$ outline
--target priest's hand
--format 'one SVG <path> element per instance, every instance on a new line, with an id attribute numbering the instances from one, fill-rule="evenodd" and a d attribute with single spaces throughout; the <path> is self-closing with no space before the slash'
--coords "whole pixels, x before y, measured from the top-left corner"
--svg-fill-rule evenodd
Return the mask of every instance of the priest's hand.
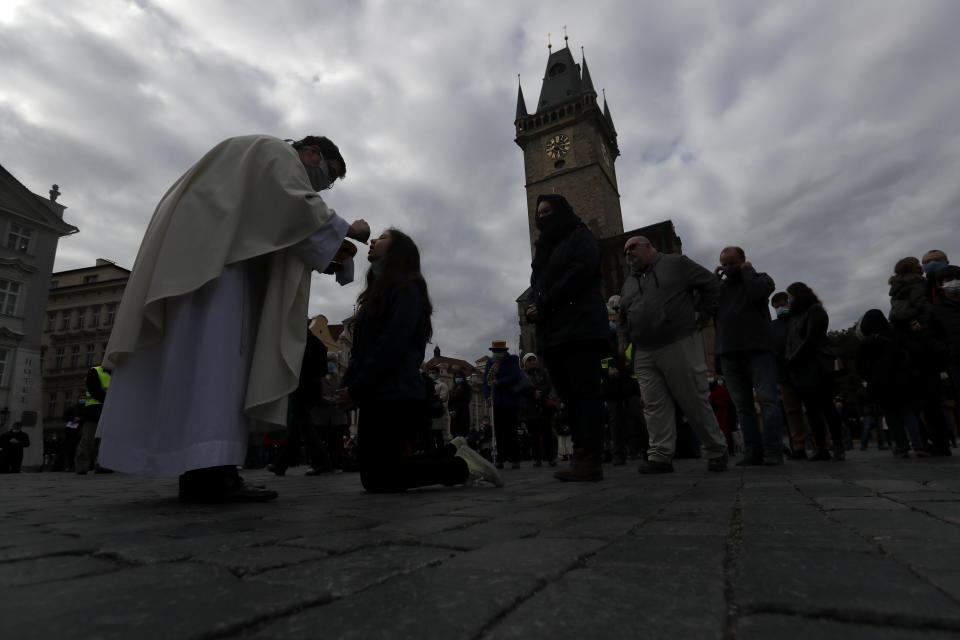
<path id="1" fill-rule="evenodd" d="M 362 219 L 358 219 L 351 224 L 346 235 L 350 238 L 358 241 L 366 244 L 371 234 L 369 223 Z"/>

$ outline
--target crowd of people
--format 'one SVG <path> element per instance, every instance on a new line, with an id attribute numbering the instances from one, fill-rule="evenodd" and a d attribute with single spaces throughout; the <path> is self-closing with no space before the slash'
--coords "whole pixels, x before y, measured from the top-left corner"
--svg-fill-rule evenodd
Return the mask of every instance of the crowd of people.
<path id="1" fill-rule="evenodd" d="M 750 264 L 742 247 L 725 246 L 713 271 L 680 254 L 662 253 L 642 235 L 628 238 L 623 249 L 630 271 L 619 294 L 603 300 L 598 243 L 562 194 L 538 197 L 534 222 L 538 230 L 524 314 L 536 331 L 536 353 L 510 354 L 506 340 L 493 340 L 480 388 L 490 407 L 490 418 L 471 430 L 471 388 L 466 371 L 455 371 L 452 386 L 440 380 L 438 369 L 421 370 L 425 348 L 433 333 L 431 300 L 414 239 L 392 227 L 372 240 L 366 221 L 347 222 L 326 206 L 320 194 L 346 175 L 346 164 L 334 142 L 314 135 L 292 143 L 263 135 L 226 140 L 206 154 L 163 197 L 144 237 L 107 351 L 106 362 L 88 375 L 87 417 L 79 424 L 74 469 L 81 474 L 95 467 L 145 475 L 179 477 L 180 499 L 193 502 L 266 501 L 278 493 L 244 481 L 238 471 L 247 455 L 248 424 L 286 425 L 287 438 L 269 469 L 282 476 L 304 449 L 313 474 L 344 466 L 349 411 L 358 415 L 353 455 L 363 488 L 370 492 L 398 492 L 427 485 L 504 484 L 503 469 L 570 461 L 552 475 L 566 482 L 602 481 L 604 462 L 621 465 L 638 458 L 640 474 L 671 473 L 676 457 L 703 457 L 709 472 L 726 472 L 731 451 L 743 449 L 738 465 L 783 465 L 785 459 L 844 460 L 849 443 L 832 388 L 837 359 L 827 338 L 828 315 L 813 289 L 799 281 L 777 293 L 773 279 Z M 875 429 L 881 445 L 887 424 L 895 456 L 950 455 L 950 430 L 943 411 L 941 375 L 949 376 L 956 394 L 960 373 L 960 273 L 940 250 L 897 262 L 890 283 L 891 311 L 868 310 L 858 324 L 857 374 L 862 378 L 862 447 Z M 367 273 L 352 324 L 352 349 L 345 374 L 337 380 L 322 343 L 303 328 L 312 270 L 335 274 L 341 284 L 352 279 L 352 268 L 333 268 L 349 239 L 369 244 Z M 708 371 L 704 335 L 709 326 L 715 330 L 713 371 Z M 3 435 L 5 461 L 12 445 L 29 446 L 23 437 Z"/>

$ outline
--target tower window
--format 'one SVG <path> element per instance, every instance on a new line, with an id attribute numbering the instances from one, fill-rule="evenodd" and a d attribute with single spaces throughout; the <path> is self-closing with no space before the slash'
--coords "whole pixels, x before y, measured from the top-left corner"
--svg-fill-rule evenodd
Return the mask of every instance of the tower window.
<path id="1" fill-rule="evenodd" d="M 548 75 L 552 77 L 560 74 L 566 71 L 566 66 L 562 63 L 556 63 L 549 69 Z"/>

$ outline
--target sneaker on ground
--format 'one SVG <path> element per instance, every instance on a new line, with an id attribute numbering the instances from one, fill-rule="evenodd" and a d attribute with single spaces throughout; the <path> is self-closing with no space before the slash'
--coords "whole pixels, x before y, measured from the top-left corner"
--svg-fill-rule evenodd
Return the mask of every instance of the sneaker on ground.
<path id="1" fill-rule="evenodd" d="M 467 465 L 470 476 L 479 476 L 498 487 L 503 487 L 505 483 L 494 465 L 484 458 L 477 452 L 465 445 L 458 449 L 456 456 L 462 458 Z"/>

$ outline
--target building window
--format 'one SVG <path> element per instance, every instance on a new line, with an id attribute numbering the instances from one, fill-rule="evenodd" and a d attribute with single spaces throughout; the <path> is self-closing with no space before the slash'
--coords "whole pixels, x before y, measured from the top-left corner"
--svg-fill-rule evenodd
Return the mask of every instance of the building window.
<path id="1" fill-rule="evenodd" d="M 67 415 L 69 414 L 73 406 L 72 393 L 71 391 L 64 391 L 63 409 L 62 414 Z"/>
<path id="2" fill-rule="evenodd" d="M 6 364 L 7 359 L 9 351 L 8 349 L 0 349 L 0 386 L 3 383 Z"/>
<path id="3" fill-rule="evenodd" d="M 83 281 L 84 284 L 88 284 L 97 282 L 99 276 L 96 274 L 92 274 L 94 275 L 90 275 L 84 276 Z"/>
<path id="4" fill-rule="evenodd" d="M 91 317 L 91 327 L 98 327 L 100 323 L 99 321 L 100 317 L 100 307 L 99 305 L 92 308 Z"/>
<path id="5" fill-rule="evenodd" d="M 52 280 L 50 284 L 50 288 L 56 288 L 60 285 L 59 284 L 58 280 Z"/>
<path id="6" fill-rule="evenodd" d="M 95 351 L 96 349 L 95 344 L 91 343 L 87 345 L 86 356 L 85 362 L 88 369 L 94 366 Z"/>
<path id="7" fill-rule="evenodd" d="M 77 317 L 75 323 L 75 328 L 79 329 L 83 329 L 85 325 L 86 315 L 86 308 L 82 308 L 77 310 Z"/>
<path id="8" fill-rule="evenodd" d="M 9 315 L 16 315 L 17 305 L 21 291 L 21 284 L 10 280 L 0 279 L 0 312 Z"/>
<path id="9" fill-rule="evenodd" d="M 107 312 L 106 325 L 112 325 L 114 321 L 114 317 L 116 312 L 116 304 L 110 304 L 107 308 Z"/>
<path id="10" fill-rule="evenodd" d="M 60 330 L 63 331 L 69 330 L 70 326 L 70 318 L 71 312 L 68 310 L 63 310 L 61 318 Z"/>
<path id="11" fill-rule="evenodd" d="M 59 369 L 63 368 L 65 349 L 64 347 L 57 347 L 55 354 L 55 364 L 54 368 Z"/>
<path id="12" fill-rule="evenodd" d="M 101 343 L 101 346 L 99 363 L 103 363 L 106 357 L 107 343 Z"/>
<path id="13" fill-rule="evenodd" d="M 55 330 L 56 320 L 56 313 L 49 313 L 47 320 L 47 331 L 51 331 Z"/>
<path id="14" fill-rule="evenodd" d="M 7 242 L 7 248 L 18 252 L 27 253 L 30 247 L 33 230 L 29 229 L 17 224 L 11 224 Z"/>
<path id="15" fill-rule="evenodd" d="M 79 364 L 80 349 L 80 345 L 71 345 L 70 362 L 70 367 L 73 368 L 77 367 Z"/>
<path id="16" fill-rule="evenodd" d="M 56 402 L 58 394 L 55 392 L 51 392 L 48 396 L 47 418 L 51 418 L 54 417 L 56 412 Z"/>

